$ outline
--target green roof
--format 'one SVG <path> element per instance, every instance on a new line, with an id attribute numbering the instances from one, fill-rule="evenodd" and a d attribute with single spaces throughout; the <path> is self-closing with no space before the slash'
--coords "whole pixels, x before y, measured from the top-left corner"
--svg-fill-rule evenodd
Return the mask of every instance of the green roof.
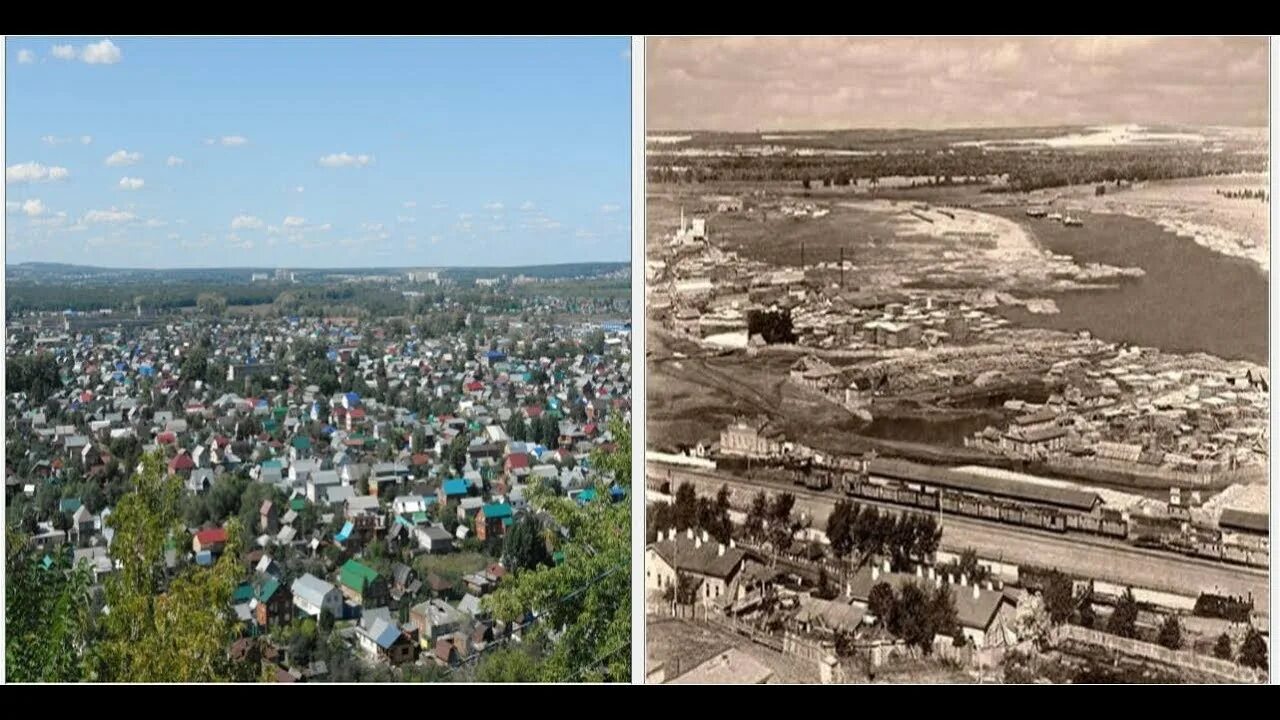
<path id="1" fill-rule="evenodd" d="M 412 513 L 412 519 L 415 524 L 422 524 L 428 521 L 428 517 L 426 513 L 421 511 Z"/>
<path id="2" fill-rule="evenodd" d="M 301 497 L 294 497 L 290 502 L 290 508 L 295 511 L 301 512 L 305 508 L 306 504 L 306 500 Z"/>
<path id="3" fill-rule="evenodd" d="M 279 428 L 279 423 L 274 419 L 268 419 L 263 423 L 263 427 L 266 431 L 270 432 L 275 430 Z"/>
<path id="4" fill-rule="evenodd" d="M 486 519 L 509 518 L 512 516 L 512 509 L 510 505 L 505 503 L 497 503 L 495 504 L 485 504 L 482 509 Z"/>
<path id="5" fill-rule="evenodd" d="M 268 602 L 280 586 L 279 580 L 272 578 L 262 584 L 257 593 L 256 597 L 261 602 Z"/>
<path id="6" fill-rule="evenodd" d="M 287 416 L 288 408 L 283 406 L 279 406 L 275 408 L 274 407 L 273 412 L 274 416 L 278 419 L 283 419 Z"/>
<path id="7" fill-rule="evenodd" d="M 307 450 L 311 448 L 311 441 L 309 437 L 303 436 L 295 436 L 292 441 L 292 446 L 299 450 Z"/>
<path id="8" fill-rule="evenodd" d="M 565 560 L 565 553 L 562 551 L 557 551 L 553 553 L 553 562 L 557 565 L 563 564 Z"/>
<path id="9" fill-rule="evenodd" d="M 60 501 L 59 508 L 60 512 L 67 513 L 73 513 L 81 507 L 82 503 L 78 498 L 65 498 Z"/>
<path id="10" fill-rule="evenodd" d="M 266 460 L 261 463 L 261 467 L 264 469 L 283 469 L 283 463 L 279 460 L 271 459 L 273 460 Z"/>
<path id="11" fill-rule="evenodd" d="M 360 563 L 354 559 L 350 559 L 342 566 L 340 574 L 340 582 L 345 586 L 359 592 L 363 592 L 367 584 L 372 582 L 378 578 L 378 572 Z"/>

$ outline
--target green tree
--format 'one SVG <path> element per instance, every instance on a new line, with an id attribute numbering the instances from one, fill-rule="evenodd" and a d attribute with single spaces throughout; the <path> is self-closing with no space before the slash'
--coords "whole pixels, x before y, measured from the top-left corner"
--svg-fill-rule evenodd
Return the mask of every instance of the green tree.
<path id="1" fill-rule="evenodd" d="M 163 458 L 157 452 L 143 457 L 141 471 L 133 477 L 133 490 L 118 502 L 109 522 L 116 532 L 113 548 L 121 569 L 109 576 L 105 588 L 107 609 L 102 625 L 103 635 L 96 654 L 96 680 L 124 682 L 213 682 L 230 680 L 238 676 L 226 650 L 237 634 L 237 624 L 230 610 L 231 594 L 244 573 L 238 554 L 242 529 L 237 518 L 228 523 L 228 543 L 221 557 L 211 569 L 188 565 L 170 578 L 165 562 L 166 545 L 186 542 L 179 519 L 179 502 L 182 492 L 182 479 L 166 474 Z"/>
<path id="2" fill-rule="evenodd" d="M 540 566 L 552 566 L 552 560 L 545 541 L 541 523 L 536 515 L 529 513 L 521 513 L 505 537 L 503 555 L 504 565 L 514 570 L 535 570 Z"/>
<path id="3" fill-rule="evenodd" d="M 539 666 L 539 678 L 549 682 L 627 682 L 630 677 L 630 567 L 631 563 L 629 503 L 580 503 L 552 495 L 541 488 L 531 489 L 529 503 L 548 514 L 559 532 L 558 551 L 563 552 L 564 562 L 535 572 L 518 572 L 484 600 L 500 620 L 515 621 L 535 616 L 538 620 L 523 633 L 527 641 L 546 640 L 556 634 Z M 616 444 L 612 451 L 594 453 L 591 467 L 630 492 L 631 429 L 615 418 L 609 425 Z"/>
<path id="4" fill-rule="evenodd" d="M 539 659 L 523 648 L 503 648 L 484 655 L 475 670 L 475 679 L 480 682 L 507 683 L 524 683 L 539 682 L 543 679 Z"/>
<path id="5" fill-rule="evenodd" d="M 10 682 L 76 682 L 85 678 L 85 660 L 93 634 L 90 597 L 93 572 L 84 564 L 72 568 L 70 550 L 49 554 L 50 564 L 46 567 L 42 556 L 29 548 L 28 538 L 14 527 L 6 527 L 5 603 L 5 681 Z"/>

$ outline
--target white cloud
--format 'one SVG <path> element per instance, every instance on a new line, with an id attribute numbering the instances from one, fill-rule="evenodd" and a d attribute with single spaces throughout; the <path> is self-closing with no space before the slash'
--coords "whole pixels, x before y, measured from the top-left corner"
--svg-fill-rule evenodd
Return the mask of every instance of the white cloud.
<path id="1" fill-rule="evenodd" d="M 29 217 L 36 217 L 42 215 L 46 211 L 46 207 L 40 199 L 30 199 L 23 202 L 22 209 L 24 213 Z"/>
<path id="2" fill-rule="evenodd" d="M 91 144 L 93 140 L 92 136 L 88 135 L 82 135 L 79 139 L 82 145 L 87 145 Z"/>
<path id="3" fill-rule="evenodd" d="M 155 218 L 150 218 L 144 222 L 144 226 L 148 228 L 157 228 L 167 226 L 167 222 L 161 219 Z"/>
<path id="4" fill-rule="evenodd" d="M 119 183 L 119 188 L 126 190 L 137 190 L 143 187 L 146 182 L 140 178 L 122 177 Z"/>
<path id="5" fill-rule="evenodd" d="M 521 204 L 519 209 L 523 211 L 531 211 L 537 208 L 533 201 L 526 201 Z"/>
<path id="6" fill-rule="evenodd" d="M 166 160 L 166 165 L 169 167 L 177 167 L 183 165 L 186 161 L 182 158 L 174 155 L 170 155 Z"/>
<path id="7" fill-rule="evenodd" d="M 233 218 L 230 225 L 233 230 L 252 229 L 260 229 L 264 226 L 264 222 L 259 218 L 249 215 L 239 215 Z"/>
<path id="8" fill-rule="evenodd" d="M 284 218 L 282 225 L 286 228 L 298 228 L 305 225 L 305 219 L 297 216 L 288 216 Z"/>
<path id="9" fill-rule="evenodd" d="M 504 209 L 503 203 L 499 202 L 491 202 L 483 206 L 485 210 L 492 211 L 500 211 Z"/>
<path id="10" fill-rule="evenodd" d="M 237 234 L 229 234 L 226 238 L 232 248 L 248 250 L 254 247 L 253 241 L 248 239 L 241 239 Z"/>
<path id="11" fill-rule="evenodd" d="M 99 42 L 87 45 L 80 51 L 80 57 L 83 62 L 90 64 L 114 64 L 120 62 L 122 58 L 122 54 L 118 47 L 107 38 Z"/>
<path id="12" fill-rule="evenodd" d="M 51 53 L 54 58 L 60 60 L 73 60 L 78 59 L 87 64 L 114 64 L 122 61 L 122 54 L 119 48 L 107 38 L 99 42 L 85 45 L 78 50 L 69 44 L 52 46 Z"/>
<path id="13" fill-rule="evenodd" d="M 622 208 L 618 205 L 614 204 L 603 204 L 600 208 L 600 212 L 604 214 L 610 214 L 618 212 Z"/>
<path id="14" fill-rule="evenodd" d="M 381 223 L 377 223 L 367 222 L 362 224 L 362 229 L 368 232 L 378 232 L 383 230 L 385 226 Z"/>
<path id="15" fill-rule="evenodd" d="M 141 153 L 135 152 L 131 153 L 122 149 L 114 152 L 106 158 L 105 164 L 109 166 L 124 166 L 136 164 L 142 159 Z"/>
<path id="16" fill-rule="evenodd" d="M 405 208 L 416 208 L 418 202 L 410 200 L 412 201 L 404 201 L 401 205 Z"/>
<path id="17" fill-rule="evenodd" d="M 6 167 L 6 183 L 29 183 L 61 181 L 69 177 L 69 172 L 66 168 L 57 166 L 47 166 L 34 162 L 28 162 Z"/>
<path id="18" fill-rule="evenodd" d="M 335 153 L 323 156 L 319 160 L 319 164 L 324 167 L 336 168 L 341 167 L 362 167 L 367 166 L 373 163 L 373 157 L 365 154 L 353 155 L 345 152 L 340 153 Z"/>
<path id="19" fill-rule="evenodd" d="M 108 210 L 91 210 L 84 215 L 84 222 L 89 223 L 122 223 L 129 222 L 137 218 L 132 212 L 119 210 L 114 207 Z"/>
<path id="20" fill-rule="evenodd" d="M 35 62 L 35 55 L 30 49 L 20 49 L 17 54 L 17 59 L 20 64 L 31 64 Z"/>
<path id="21" fill-rule="evenodd" d="M 234 135 L 221 137 L 219 141 L 222 146 L 233 147 L 245 145 L 249 142 L 246 137 L 238 135 Z"/>
<path id="22" fill-rule="evenodd" d="M 305 187 L 303 186 L 298 186 L 294 189 L 297 193 L 301 194 L 305 192 Z"/>
<path id="23" fill-rule="evenodd" d="M 92 141 L 92 137 L 88 135 L 82 135 L 78 137 L 68 136 L 65 137 L 52 135 L 45 135 L 40 139 L 46 144 L 53 146 L 78 142 L 83 145 L 89 145 Z"/>

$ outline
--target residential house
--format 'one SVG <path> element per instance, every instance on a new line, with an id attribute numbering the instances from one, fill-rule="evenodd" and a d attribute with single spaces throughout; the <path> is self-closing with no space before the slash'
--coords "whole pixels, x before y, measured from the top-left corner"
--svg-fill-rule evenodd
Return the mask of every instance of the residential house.
<path id="1" fill-rule="evenodd" d="M 343 617 L 343 609 L 342 592 L 329 583 L 308 573 L 293 581 L 291 588 L 294 604 L 299 610 L 312 617 L 320 617 L 323 611 L 328 611 L 335 619 Z"/>
<path id="2" fill-rule="evenodd" d="M 385 578 L 380 577 L 375 570 L 359 562 L 353 558 L 344 563 L 340 570 L 340 584 L 343 595 L 355 603 L 367 608 L 385 606 L 389 597 L 389 589 Z"/>
<path id="3" fill-rule="evenodd" d="M 645 591 L 663 592 L 677 586 L 677 573 L 693 581 L 698 599 L 707 604 L 714 602 L 724 606 L 736 599 L 738 581 L 746 559 L 745 553 L 731 544 L 727 546 L 713 541 L 707 533 L 697 533 L 690 528 L 684 534 L 672 530 L 666 535 L 659 533 L 658 540 L 647 547 L 645 561 Z"/>
<path id="4" fill-rule="evenodd" d="M 483 506 L 476 515 L 475 527 L 478 539 L 482 541 L 492 537 L 502 537 L 514 520 L 511 505 L 504 503 L 491 503 Z"/>

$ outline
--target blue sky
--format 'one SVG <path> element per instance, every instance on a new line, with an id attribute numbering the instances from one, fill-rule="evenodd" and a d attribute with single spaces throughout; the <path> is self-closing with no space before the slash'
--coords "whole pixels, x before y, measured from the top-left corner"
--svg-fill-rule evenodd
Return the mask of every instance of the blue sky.
<path id="1" fill-rule="evenodd" d="M 49 261 L 124 267 L 272 266 L 294 267 L 492 265 L 621 260 L 630 256 L 630 41 L 627 37 L 580 39 L 190 39 L 8 37 L 6 45 L 6 262 Z"/>

